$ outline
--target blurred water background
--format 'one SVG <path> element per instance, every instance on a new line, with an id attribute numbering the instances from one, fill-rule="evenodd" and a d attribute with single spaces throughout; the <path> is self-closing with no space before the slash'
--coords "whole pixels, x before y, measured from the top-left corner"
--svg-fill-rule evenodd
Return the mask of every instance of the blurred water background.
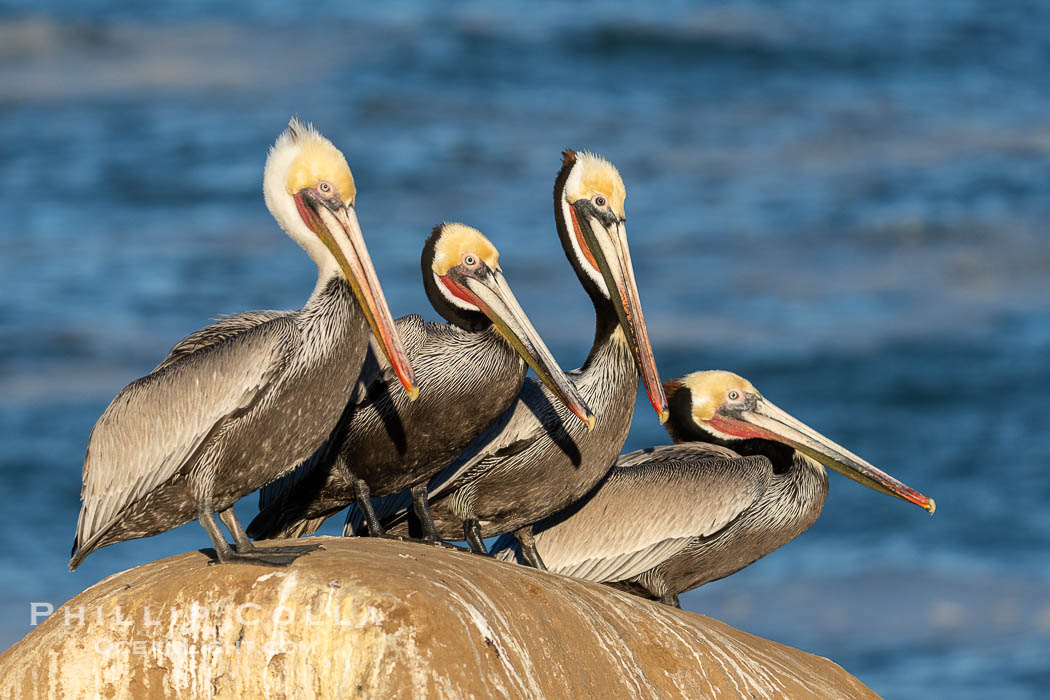
<path id="1" fill-rule="evenodd" d="M 755 633 L 832 658 L 888 698 L 1028 698 L 1050 693 L 1050 240 L 1050 4 L 888 0 L 693 3 L 635 2 L 431 5 L 417 0 L 363 4 L 250 1 L 169 3 L 32 1 L 0 2 L 0 490 L 7 515 L 0 531 L 0 649 L 29 631 L 29 601 L 61 602 L 109 573 L 208 543 L 199 525 L 98 551 L 73 575 L 65 569 L 77 513 L 83 453 L 94 421 L 123 384 L 148 372 L 175 341 L 220 313 L 300 306 L 314 284 L 314 266 L 278 229 L 263 206 L 260 184 L 266 149 L 293 114 L 312 121 L 346 152 L 359 185 L 358 214 L 394 315 L 430 311 L 419 281 L 418 255 L 426 234 L 441 220 L 461 220 L 483 229 L 500 248 L 508 280 L 564 367 L 579 366 L 592 340 L 592 310 L 557 245 L 550 194 L 563 147 L 598 150 L 618 165 L 628 186 L 628 231 L 652 342 L 665 379 L 703 368 L 735 369 L 791 413 L 937 500 L 935 517 L 835 476 L 824 515 L 804 536 L 739 574 L 682 597 L 684 605 Z M 648 405 L 641 399 L 628 449 L 667 442 Z M 251 497 L 237 507 L 246 520 L 255 508 Z"/>

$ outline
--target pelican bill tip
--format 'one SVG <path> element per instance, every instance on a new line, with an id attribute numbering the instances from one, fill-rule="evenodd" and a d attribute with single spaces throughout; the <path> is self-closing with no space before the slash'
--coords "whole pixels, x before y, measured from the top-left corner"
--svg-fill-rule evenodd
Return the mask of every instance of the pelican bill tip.
<path id="1" fill-rule="evenodd" d="M 927 497 L 928 504 L 925 507 L 928 512 L 931 516 L 935 514 L 936 506 L 935 500 L 931 497 Z"/>
<path id="2" fill-rule="evenodd" d="M 592 413 L 588 413 L 585 419 L 585 423 L 587 427 L 588 431 L 590 431 L 594 429 L 596 422 L 596 416 Z"/>
<path id="3" fill-rule="evenodd" d="M 669 411 L 667 408 L 663 408 L 659 413 L 659 423 L 662 425 L 668 421 L 669 417 Z"/>
<path id="4" fill-rule="evenodd" d="M 419 388 L 413 384 L 406 388 L 410 402 L 416 401 L 419 395 Z"/>

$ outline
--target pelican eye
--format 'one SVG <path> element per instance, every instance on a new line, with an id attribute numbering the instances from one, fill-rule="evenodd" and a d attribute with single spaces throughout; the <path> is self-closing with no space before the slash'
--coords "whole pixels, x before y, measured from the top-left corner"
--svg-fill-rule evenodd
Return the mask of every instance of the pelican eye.
<path id="1" fill-rule="evenodd" d="M 472 254 L 468 254 L 463 257 L 463 262 L 468 266 L 472 267 L 477 264 L 477 260 Z"/>
<path id="2" fill-rule="evenodd" d="M 728 393 L 728 396 L 729 400 L 735 401 L 739 399 L 740 397 L 739 393 L 735 390 L 733 390 Z"/>
<path id="3" fill-rule="evenodd" d="M 332 189 L 330 184 L 325 181 L 319 182 L 318 188 L 322 193 L 326 194 L 330 194 Z"/>
<path id="4" fill-rule="evenodd" d="M 606 198 L 602 195 L 598 195 L 594 198 L 594 202 L 597 206 L 602 207 L 606 206 L 607 202 Z"/>

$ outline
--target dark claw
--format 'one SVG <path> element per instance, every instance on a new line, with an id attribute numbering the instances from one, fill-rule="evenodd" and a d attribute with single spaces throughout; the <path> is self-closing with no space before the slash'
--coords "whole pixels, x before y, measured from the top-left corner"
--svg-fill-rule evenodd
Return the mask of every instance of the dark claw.
<path id="1" fill-rule="evenodd" d="M 231 552 L 224 557 L 223 560 L 214 560 L 209 564 L 250 564 L 263 566 L 283 568 L 288 566 L 294 562 L 301 554 L 276 554 L 270 555 L 258 549 L 255 553 L 241 553 Z"/>
<path id="2" fill-rule="evenodd" d="M 480 525 L 477 519 L 469 519 L 464 521 L 464 538 L 474 553 L 484 554 L 488 554 L 488 552 L 481 535 Z"/>
<path id="3" fill-rule="evenodd" d="M 548 571 L 536 547 L 531 525 L 516 531 L 514 534 L 519 543 L 520 550 L 527 563 L 533 567 L 541 571 Z"/>
<path id="4" fill-rule="evenodd" d="M 456 545 L 441 539 L 433 540 L 429 539 L 425 539 L 421 542 L 440 548 L 462 552 L 472 552 L 469 548 Z"/>
<path id="5" fill-rule="evenodd" d="M 311 552 L 325 549 L 323 545 L 319 544 L 305 544 L 303 545 L 285 545 L 270 547 L 257 547 L 251 551 L 267 554 L 305 554 Z"/>

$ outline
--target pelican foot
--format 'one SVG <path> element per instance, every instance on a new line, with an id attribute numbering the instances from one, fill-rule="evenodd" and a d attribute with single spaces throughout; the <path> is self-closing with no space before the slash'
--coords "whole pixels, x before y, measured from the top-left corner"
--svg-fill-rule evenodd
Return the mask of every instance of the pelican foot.
<path id="1" fill-rule="evenodd" d="M 521 548 L 521 552 L 525 559 L 528 565 L 540 571 L 547 571 L 547 568 L 535 546 L 535 544 L 530 542 L 530 546 L 526 546 L 523 542 Z"/>
<path id="2" fill-rule="evenodd" d="M 534 568 L 541 571 L 547 571 L 547 568 L 542 559 L 535 544 L 535 540 L 531 524 L 514 532 L 514 535 L 518 541 L 521 553 L 528 564 Z"/>
<path id="3" fill-rule="evenodd" d="M 534 553 L 535 557 L 530 559 L 529 554 L 523 551 L 525 557 L 527 562 L 531 567 L 536 569 L 540 571 L 548 571 L 546 566 L 538 554 L 539 553 Z"/>
<path id="4" fill-rule="evenodd" d="M 441 538 L 431 538 L 425 536 L 421 538 L 411 537 L 402 537 L 396 538 L 402 541 L 420 545 L 427 545 L 440 548 L 462 552 L 472 552 L 469 548 L 460 546 L 452 543 Z M 392 539 L 397 536 L 386 536 Z"/>
<path id="5" fill-rule="evenodd" d="M 449 542 L 442 539 L 433 539 L 425 538 L 419 542 L 440 548 L 462 552 L 472 552 L 468 547 L 463 547 Z"/>
<path id="6" fill-rule="evenodd" d="M 476 519 L 468 519 L 463 522 L 464 530 L 464 538 L 472 552 L 479 554 L 489 554 L 482 537 L 479 521 Z"/>
<path id="7" fill-rule="evenodd" d="M 326 549 L 322 544 L 305 544 L 303 545 L 284 545 L 269 547 L 256 547 L 248 551 L 259 552 L 267 554 L 273 553 L 276 554 L 305 554 L 311 552 Z"/>
<path id="8" fill-rule="evenodd" d="M 303 553 L 295 554 L 270 554 L 261 549 L 251 552 L 240 553 L 231 551 L 220 559 L 211 560 L 208 565 L 227 564 L 250 564 L 271 567 L 283 568 L 293 563 Z"/>

